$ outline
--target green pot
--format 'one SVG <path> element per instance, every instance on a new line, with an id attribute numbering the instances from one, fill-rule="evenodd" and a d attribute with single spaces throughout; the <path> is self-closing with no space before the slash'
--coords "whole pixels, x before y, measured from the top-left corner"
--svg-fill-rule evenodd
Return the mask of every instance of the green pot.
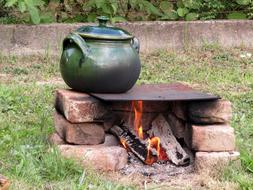
<path id="1" fill-rule="evenodd" d="M 77 91 L 99 93 L 123 93 L 130 89 L 135 83 L 139 77 L 141 66 L 139 56 L 139 43 L 137 39 L 127 32 L 119 28 L 107 26 L 106 23 L 109 18 L 101 16 L 103 17 L 98 17 L 99 22 L 99 26 L 84 26 L 69 34 L 63 41 L 63 50 L 60 63 L 61 74 L 67 85 Z"/>

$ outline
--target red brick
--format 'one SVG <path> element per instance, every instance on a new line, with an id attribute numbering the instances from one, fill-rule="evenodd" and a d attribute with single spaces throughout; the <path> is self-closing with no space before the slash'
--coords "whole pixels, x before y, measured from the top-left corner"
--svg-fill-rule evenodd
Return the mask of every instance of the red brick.
<path id="1" fill-rule="evenodd" d="M 190 121 L 194 122 L 195 123 L 209 124 L 218 123 L 229 123 L 232 117 L 232 109 L 231 102 L 224 100 L 218 100 L 214 101 L 207 101 L 195 102 L 191 102 L 189 105 L 188 114 Z"/>
<path id="2" fill-rule="evenodd" d="M 195 156 L 195 160 L 194 165 L 196 172 L 200 173 L 204 173 L 210 175 L 215 175 L 223 173 L 223 171 L 227 166 L 233 162 L 238 166 L 240 166 L 240 158 L 239 160 L 240 153 L 238 152 L 196 152 Z"/>
<path id="3" fill-rule="evenodd" d="M 173 133 L 175 137 L 179 138 L 183 138 L 185 133 L 185 129 L 186 125 L 185 121 L 182 120 L 176 117 L 173 113 L 169 113 L 167 116 L 167 120 L 169 124 L 171 127 Z"/>
<path id="4" fill-rule="evenodd" d="M 62 155 L 68 158 L 73 158 L 80 162 L 85 167 L 91 167 L 95 169 L 107 171 L 115 171 L 123 168 L 127 164 L 128 156 L 127 151 L 123 148 L 119 146 L 109 146 L 93 145 L 87 146 L 89 145 L 58 145 L 58 147 Z"/>
<path id="5" fill-rule="evenodd" d="M 134 125 L 135 115 L 133 112 L 114 111 L 114 115 L 115 114 L 122 120 L 126 123 L 126 125 L 133 129 L 134 129 Z M 142 126 L 144 131 L 146 131 L 150 129 L 153 119 L 155 119 L 155 117 L 159 114 L 157 113 L 144 113 L 146 112 L 142 113 Z"/>
<path id="6" fill-rule="evenodd" d="M 173 101 L 175 102 L 170 102 L 169 108 L 172 113 L 178 118 L 185 121 L 187 120 L 187 106 L 188 106 L 187 102 L 181 101 Z"/>
<path id="7" fill-rule="evenodd" d="M 185 143 L 188 147 L 189 148 L 191 149 L 192 147 L 192 125 L 188 123 L 187 122 L 185 126 L 184 137 L 184 141 Z"/>
<path id="8" fill-rule="evenodd" d="M 164 101 L 142 101 L 142 113 L 143 112 L 159 113 L 168 111 L 169 106 L 168 102 Z M 112 102 L 110 106 L 113 111 L 121 111 L 134 112 L 133 105 L 133 101 L 119 101 L 115 102 Z M 141 110 L 138 109 L 138 107 L 134 107 L 138 110 L 141 111 Z"/>
<path id="9" fill-rule="evenodd" d="M 48 139 L 49 143 L 53 145 L 57 145 L 66 144 L 66 142 L 57 134 L 59 133 L 54 132 L 54 133 L 50 135 Z"/>
<path id="10" fill-rule="evenodd" d="M 66 90 L 62 89 L 63 90 L 57 90 L 56 93 L 56 97 L 55 106 L 57 110 L 64 114 L 65 118 L 72 123 L 91 122 L 100 120 L 107 111 L 104 105 L 98 100 L 85 93 L 81 93 L 70 90 Z"/>
<path id="11" fill-rule="evenodd" d="M 67 120 L 60 114 L 57 112 L 55 112 L 54 117 L 55 128 L 58 135 L 68 143 L 86 145 L 93 145 L 103 143 L 105 138 L 105 131 L 104 133 L 103 125 L 98 123 L 79 123 L 75 124 L 71 123 Z"/>
<path id="12" fill-rule="evenodd" d="M 114 125 L 119 125 L 121 122 L 121 118 L 113 112 L 110 112 L 104 116 L 104 120 L 103 127 L 106 132 L 108 132 L 110 128 Z"/>
<path id="13" fill-rule="evenodd" d="M 5 177 L 0 174 L 0 190 L 8 190 L 10 186 L 10 181 Z"/>
<path id="14" fill-rule="evenodd" d="M 114 135 L 110 134 L 106 134 L 105 136 L 105 140 L 103 144 L 100 145 L 107 146 L 118 146 L 119 145 L 119 141 Z"/>
<path id="15" fill-rule="evenodd" d="M 202 126 L 192 125 L 192 134 L 191 145 L 194 150 L 199 151 L 231 151 L 235 150 L 235 140 L 234 129 L 228 125 L 212 125 Z"/>

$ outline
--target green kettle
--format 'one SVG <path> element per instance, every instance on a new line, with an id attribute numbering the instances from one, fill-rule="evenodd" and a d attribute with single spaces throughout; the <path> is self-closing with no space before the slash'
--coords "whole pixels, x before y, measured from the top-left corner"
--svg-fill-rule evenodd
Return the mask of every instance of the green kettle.
<path id="1" fill-rule="evenodd" d="M 99 25 L 97 26 L 84 26 L 79 28 L 75 31 L 70 33 L 63 41 L 63 49 L 60 62 L 60 68 L 61 74 L 66 84 L 73 89 L 81 92 L 102 93 L 122 93 L 128 91 L 136 82 L 140 74 L 141 67 L 139 55 L 139 47 L 140 49 L 139 41 L 133 36 L 125 30 L 107 25 L 108 17 L 102 16 L 98 17 Z"/>

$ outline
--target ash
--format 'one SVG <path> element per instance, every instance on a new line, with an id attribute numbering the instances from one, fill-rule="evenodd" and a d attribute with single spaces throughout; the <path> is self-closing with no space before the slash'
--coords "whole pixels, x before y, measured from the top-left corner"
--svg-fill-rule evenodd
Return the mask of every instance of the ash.
<path id="1" fill-rule="evenodd" d="M 173 176 L 181 174 L 185 174 L 192 173 L 194 169 L 193 168 L 193 157 L 191 156 L 191 163 L 185 166 L 177 166 L 172 163 L 169 161 L 162 161 L 154 163 L 151 165 L 147 165 L 142 162 L 137 158 L 136 158 L 134 154 L 130 152 L 128 152 L 129 157 L 128 158 L 128 164 L 121 170 L 120 171 L 121 174 L 127 175 L 140 174 L 146 177 L 148 177 L 156 182 L 160 182 L 164 181 L 168 179 L 168 176 Z"/>

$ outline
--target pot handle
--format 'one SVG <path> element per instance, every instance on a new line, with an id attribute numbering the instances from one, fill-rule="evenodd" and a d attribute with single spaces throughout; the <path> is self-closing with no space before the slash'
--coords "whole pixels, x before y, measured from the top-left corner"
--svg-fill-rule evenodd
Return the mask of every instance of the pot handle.
<path id="1" fill-rule="evenodd" d="M 138 39 L 135 37 L 131 40 L 131 44 L 134 49 L 136 49 L 137 53 L 139 54 L 140 47 L 140 43 Z"/>
<path id="2" fill-rule="evenodd" d="M 74 32 L 70 33 L 63 41 L 63 49 L 65 48 L 68 43 L 74 43 L 80 48 L 82 52 L 84 57 L 88 55 L 90 53 L 90 49 L 84 39 L 78 34 Z"/>

